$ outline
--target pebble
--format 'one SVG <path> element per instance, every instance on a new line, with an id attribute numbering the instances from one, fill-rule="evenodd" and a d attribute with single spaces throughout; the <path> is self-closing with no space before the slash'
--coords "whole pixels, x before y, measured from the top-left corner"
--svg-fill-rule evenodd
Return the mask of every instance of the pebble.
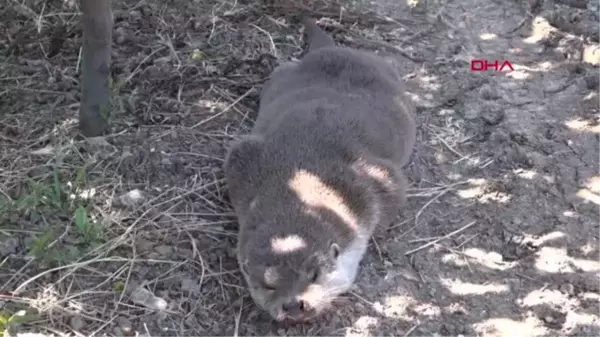
<path id="1" fill-rule="evenodd" d="M 484 121 L 485 122 L 490 125 L 496 125 L 503 121 L 505 117 L 505 113 L 504 112 L 501 108 L 497 107 L 490 107 L 483 112 L 482 116 L 481 116 Z"/>
<path id="2" fill-rule="evenodd" d="M 119 327 L 114 327 L 113 330 L 113 334 L 118 337 L 122 337 L 126 335 L 125 334 Z"/>
<path id="3" fill-rule="evenodd" d="M 141 253 L 145 253 L 149 251 L 153 248 L 153 243 L 148 240 L 139 237 L 135 239 L 135 244 L 136 250 Z"/>
<path id="4" fill-rule="evenodd" d="M 157 297 L 151 292 L 147 289 L 141 286 L 133 291 L 131 295 L 131 301 L 139 305 L 141 305 L 147 308 L 157 310 L 163 310 L 167 308 L 167 303 L 164 299 Z"/>
<path id="5" fill-rule="evenodd" d="M 144 195 L 142 191 L 138 189 L 134 189 L 124 194 L 119 197 L 119 201 L 124 205 L 130 207 L 138 206 L 139 205 L 145 200 Z"/>
<path id="6" fill-rule="evenodd" d="M 194 279 L 187 277 L 185 277 L 181 279 L 181 290 L 189 292 L 192 294 L 198 294 L 200 291 L 201 287 L 198 281 Z"/>
<path id="7" fill-rule="evenodd" d="M 134 10 L 129 12 L 129 15 L 132 19 L 137 20 L 142 18 L 142 15 L 140 11 Z"/>
<path id="8" fill-rule="evenodd" d="M 115 31 L 116 42 L 119 44 L 124 44 L 127 40 L 127 34 L 124 28 L 122 27 L 118 27 Z"/>
<path id="9" fill-rule="evenodd" d="M 439 116 L 453 115 L 455 114 L 455 110 L 453 109 L 441 109 L 438 113 Z"/>
<path id="10" fill-rule="evenodd" d="M 80 331 L 84 326 L 85 325 L 81 317 L 79 316 L 73 316 L 69 321 L 69 323 L 72 329 L 76 331 Z"/>
<path id="11" fill-rule="evenodd" d="M 478 119 L 477 118 L 481 116 L 480 115 L 481 107 L 477 106 L 471 106 L 469 107 L 465 106 L 465 108 L 463 112 L 463 117 L 468 120 Z"/>
<path id="12" fill-rule="evenodd" d="M 172 255 L 173 251 L 173 246 L 161 245 L 154 248 L 155 252 L 164 257 L 168 257 Z"/>
<path id="13" fill-rule="evenodd" d="M 574 295 L 574 286 L 570 283 L 564 283 L 566 284 L 562 284 L 559 289 L 560 291 L 571 296 Z"/>
<path id="14" fill-rule="evenodd" d="M 479 92 L 480 96 L 485 100 L 494 100 L 499 98 L 501 96 L 497 93 L 499 92 L 489 84 L 483 84 L 479 90 Z"/>
<path id="15" fill-rule="evenodd" d="M 15 237 L 10 237 L 10 238 L 2 240 L 0 240 L 0 256 L 7 256 L 12 254 L 16 254 L 18 251 L 19 244 L 19 240 Z"/>
<path id="16" fill-rule="evenodd" d="M 125 335 L 129 335 L 132 331 L 132 323 L 126 318 L 121 316 L 116 319 L 116 322 L 120 331 Z"/>
<path id="17" fill-rule="evenodd" d="M 429 291 L 430 296 L 434 297 L 436 293 L 436 289 L 435 288 L 431 288 Z"/>

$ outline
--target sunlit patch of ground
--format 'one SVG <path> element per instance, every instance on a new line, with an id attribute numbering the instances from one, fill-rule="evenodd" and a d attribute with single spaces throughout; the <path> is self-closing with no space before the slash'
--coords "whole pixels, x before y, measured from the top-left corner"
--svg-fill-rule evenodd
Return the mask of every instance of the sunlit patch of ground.
<path id="1" fill-rule="evenodd" d="M 600 261 L 578 259 L 569 256 L 566 248 L 542 247 L 536 254 L 537 258 L 535 264 L 536 268 L 542 271 L 550 273 L 572 273 L 577 271 L 578 269 L 587 272 L 595 272 L 600 271 Z"/>
<path id="2" fill-rule="evenodd" d="M 483 204 L 490 202 L 495 202 L 503 204 L 509 202 L 511 198 L 509 194 L 499 191 L 494 191 L 494 184 L 489 182 L 484 179 L 470 179 L 469 181 L 473 187 L 458 190 L 457 195 L 464 199 L 474 199 Z"/>
<path id="3" fill-rule="evenodd" d="M 477 284 L 465 282 L 455 279 L 454 280 L 448 279 L 441 279 L 441 282 L 451 293 L 459 295 L 477 295 L 494 294 L 498 294 L 505 293 L 510 291 L 509 285 L 499 284 Z"/>
<path id="4" fill-rule="evenodd" d="M 517 320 L 506 318 L 494 318 L 483 321 L 483 322 L 474 324 L 475 331 L 483 337 L 506 337 L 525 336 L 532 337 L 545 336 L 549 331 L 544 327 L 542 322 L 536 316 L 529 316 L 522 320 Z"/>
<path id="5" fill-rule="evenodd" d="M 461 256 L 454 254 L 447 254 L 442 257 L 442 261 L 445 263 L 450 263 L 462 267 L 469 266 L 470 263 L 478 264 L 487 268 L 495 270 L 506 270 L 516 266 L 518 262 L 509 262 L 503 261 L 503 258 L 501 254 L 494 252 L 486 252 L 485 250 L 477 248 L 468 248 L 463 251 L 463 255 Z"/>

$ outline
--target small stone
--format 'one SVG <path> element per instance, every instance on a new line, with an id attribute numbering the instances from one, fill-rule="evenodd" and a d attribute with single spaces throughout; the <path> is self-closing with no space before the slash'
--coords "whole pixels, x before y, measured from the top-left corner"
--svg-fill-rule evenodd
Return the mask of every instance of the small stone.
<path id="1" fill-rule="evenodd" d="M 463 115 L 464 119 L 469 120 L 473 120 L 478 118 L 479 117 L 480 117 L 481 108 L 478 106 L 465 106 L 465 108 L 463 112 Z"/>
<path id="2" fill-rule="evenodd" d="M 76 331 L 80 331 L 84 326 L 85 325 L 81 317 L 79 316 L 73 316 L 69 321 L 69 323 L 72 329 Z"/>
<path id="3" fill-rule="evenodd" d="M 574 295 L 574 286 L 570 283 L 566 283 L 562 285 L 561 285 L 559 289 L 562 292 L 571 296 Z"/>
<path id="4" fill-rule="evenodd" d="M 546 316 L 543 318 L 546 323 L 550 323 L 554 322 L 554 318 L 553 317 L 548 315 L 549 316 Z"/>
<path id="5" fill-rule="evenodd" d="M 483 84 L 479 90 L 479 92 L 480 96 L 485 100 L 494 100 L 499 98 L 500 97 L 497 90 L 494 88 L 489 84 Z"/>
<path id="6" fill-rule="evenodd" d="M 204 66 L 204 69 L 207 74 L 213 74 L 218 73 L 219 70 L 218 69 L 215 65 L 209 64 L 208 64 Z"/>
<path id="7" fill-rule="evenodd" d="M 129 335 L 132 331 L 132 323 L 126 318 L 121 316 L 116 319 L 116 320 L 119 330 L 126 335 Z"/>
<path id="8" fill-rule="evenodd" d="M 203 28 L 203 22 L 199 20 L 193 20 L 192 25 L 193 30 L 198 31 Z"/>
<path id="9" fill-rule="evenodd" d="M 441 109 L 438 113 L 439 116 L 453 115 L 455 114 L 455 110 L 453 109 Z"/>
<path id="10" fill-rule="evenodd" d="M 137 251 L 141 253 L 145 253 L 152 249 L 153 247 L 153 243 L 147 240 L 138 237 L 138 238 L 135 239 L 135 246 Z"/>
<path id="11" fill-rule="evenodd" d="M 137 304 L 153 310 L 165 310 L 167 307 L 167 302 L 163 299 L 156 296 L 146 288 L 142 286 L 140 286 L 133 291 L 131 295 L 131 301 Z"/>
<path id="12" fill-rule="evenodd" d="M 496 125 L 503 121 L 505 117 L 505 113 L 504 112 L 501 108 L 497 107 L 493 107 L 485 110 L 482 116 L 481 116 L 484 122 L 490 125 Z"/>
<path id="13" fill-rule="evenodd" d="M 497 143 L 502 143 L 507 142 L 510 138 L 508 134 L 504 131 L 499 129 L 497 130 L 495 130 L 490 137 L 491 140 Z"/>
<path id="14" fill-rule="evenodd" d="M 186 277 L 185 277 L 181 279 L 181 290 L 189 292 L 192 294 L 198 294 L 200 291 L 201 287 L 198 281 L 194 279 Z"/>
<path id="15" fill-rule="evenodd" d="M 134 10 L 129 12 L 129 15 L 132 19 L 137 20 L 142 18 L 142 16 L 141 12 L 137 10 Z"/>
<path id="16" fill-rule="evenodd" d="M 11 237 L 7 239 L 0 240 L 0 256 L 7 256 L 12 254 L 16 254 L 18 251 L 19 243 L 19 239 L 15 237 Z"/>
<path id="17" fill-rule="evenodd" d="M 124 28 L 122 27 L 118 27 L 115 31 L 116 42 L 119 44 L 122 44 L 126 42 L 127 40 L 127 34 Z"/>
<path id="18" fill-rule="evenodd" d="M 122 337 L 126 335 L 125 334 L 119 327 L 114 327 L 113 330 L 113 334 L 118 337 Z"/>
<path id="19" fill-rule="evenodd" d="M 145 200 L 144 195 L 142 191 L 138 189 L 134 189 L 124 194 L 119 197 L 119 201 L 125 206 L 129 207 L 133 207 L 138 206 Z"/>
<path id="20" fill-rule="evenodd" d="M 172 255 L 173 251 L 173 246 L 161 245 L 154 248 L 155 252 L 164 257 L 169 257 Z"/>

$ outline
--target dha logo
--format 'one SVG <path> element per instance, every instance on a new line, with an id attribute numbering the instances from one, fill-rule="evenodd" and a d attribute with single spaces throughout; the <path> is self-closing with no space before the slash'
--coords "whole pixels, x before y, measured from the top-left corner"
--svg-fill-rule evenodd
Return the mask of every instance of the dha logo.
<path id="1" fill-rule="evenodd" d="M 483 59 L 475 59 L 471 61 L 471 71 L 474 72 L 488 71 L 490 68 L 497 72 L 498 71 L 502 71 L 508 69 L 511 71 L 515 71 L 510 61 L 506 60 L 503 61 L 495 60 L 493 62 Z"/>

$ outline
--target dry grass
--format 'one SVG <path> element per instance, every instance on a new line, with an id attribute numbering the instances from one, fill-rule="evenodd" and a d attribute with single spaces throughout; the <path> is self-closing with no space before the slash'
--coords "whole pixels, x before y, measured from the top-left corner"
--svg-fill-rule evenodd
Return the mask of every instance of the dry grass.
<path id="1" fill-rule="evenodd" d="M 0 50 L 0 100 L 3 110 L 0 119 L 0 237 L 2 252 L 0 283 L 1 328 L 13 333 L 19 330 L 58 334 L 66 331 L 77 335 L 155 333 L 174 335 L 238 334 L 240 311 L 251 303 L 242 288 L 234 258 L 235 220 L 226 197 L 221 166 L 227 142 L 237 134 L 246 131 L 256 109 L 259 89 L 281 55 L 297 55 L 302 51 L 300 35 L 294 23 L 281 17 L 300 8 L 317 16 L 339 13 L 341 21 L 355 23 L 358 17 L 351 9 L 340 9 L 339 2 L 272 3 L 268 6 L 215 1 L 169 5 L 159 1 L 115 3 L 115 40 L 113 58 L 113 134 L 99 139 L 82 140 L 77 136 L 76 121 L 79 104 L 80 27 L 78 9 L 74 4 L 11 0 L 0 8 L 0 30 L 4 32 Z M 361 21 L 386 23 L 391 19 L 365 15 Z"/>

